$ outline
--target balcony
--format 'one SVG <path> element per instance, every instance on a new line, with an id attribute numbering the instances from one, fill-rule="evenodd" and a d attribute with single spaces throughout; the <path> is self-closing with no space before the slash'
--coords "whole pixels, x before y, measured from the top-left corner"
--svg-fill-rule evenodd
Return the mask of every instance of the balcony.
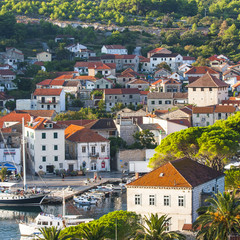
<path id="1" fill-rule="evenodd" d="M 58 104 L 59 102 L 59 100 L 54 101 L 50 100 L 46 100 L 44 101 L 40 100 L 36 101 L 41 104 Z"/>
<path id="2" fill-rule="evenodd" d="M 89 157 L 93 159 L 95 159 L 99 157 L 99 153 L 89 153 Z"/>
<path id="3" fill-rule="evenodd" d="M 71 154 L 67 153 L 65 153 L 65 160 L 77 160 L 77 157 L 75 157 Z"/>

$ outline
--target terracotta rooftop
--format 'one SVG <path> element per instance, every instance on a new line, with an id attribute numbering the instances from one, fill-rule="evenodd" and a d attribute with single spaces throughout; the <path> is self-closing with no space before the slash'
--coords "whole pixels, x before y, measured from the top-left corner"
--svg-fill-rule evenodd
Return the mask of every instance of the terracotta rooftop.
<path id="1" fill-rule="evenodd" d="M 239 80 L 236 84 L 232 85 L 232 88 L 236 88 L 236 87 L 240 86 L 240 82 Z"/>
<path id="2" fill-rule="evenodd" d="M 180 54 L 176 53 L 172 53 L 168 54 L 162 53 L 156 53 L 150 57 L 153 58 L 171 58 L 169 57 L 174 58 L 176 57 Z"/>
<path id="3" fill-rule="evenodd" d="M 0 75 L 16 75 L 12 70 L 8 69 L 0 69 Z"/>
<path id="4" fill-rule="evenodd" d="M 178 92 L 175 93 L 171 92 L 150 92 L 148 95 L 148 99 L 186 99 L 188 97 L 188 93 L 184 93 Z"/>
<path id="5" fill-rule="evenodd" d="M 197 87 L 210 87 L 214 88 L 223 87 L 228 87 L 228 84 L 220 80 L 216 77 L 212 75 L 208 72 L 193 82 L 187 85 L 186 87 L 190 88 Z"/>
<path id="6" fill-rule="evenodd" d="M 144 56 L 139 56 L 140 62 L 150 62 L 150 58 L 142 57 Z"/>
<path id="7" fill-rule="evenodd" d="M 103 45 L 108 49 L 126 49 L 124 46 L 120 45 Z"/>
<path id="8" fill-rule="evenodd" d="M 73 79 L 78 80 L 93 80 L 94 81 L 98 79 L 99 78 L 97 78 L 93 76 L 77 76 Z"/>
<path id="9" fill-rule="evenodd" d="M 212 106 L 210 107 L 193 107 L 192 112 L 194 114 L 204 114 L 213 113 L 214 111 L 214 107 Z"/>
<path id="10" fill-rule="evenodd" d="M 215 113 L 232 113 L 236 112 L 236 107 L 232 106 L 218 105 L 216 105 L 215 109 Z"/>
<path id="11" fill-rule="evenodd" d="M 52 79 L 46 79 L 42 81 L 36 84 L 36 85 L 45 86 L 49 85 L 51 83 Z"/>
<path id="12" fill-rule="evenodd" d="M 162 81 L 164 80 L 160 79 L 156 81 L 151 84 L 152 85 L 156 85 L 160 83 L 162 83 Z"/>
<path id="13" fill-rule="evenodd" d="M 168 120 L 168 121 L 181 125 L 188 127 L 191 127 L 192 126 L 191 123 L 188 119 L 172 119 Z"/>
<path id="14" fill-rule="evenodd" d="M 222 100 L 222 104 L 227 105 L 236 105 L 240 106 L 240 100 Z"/>
<path id="15" fill-rule="evenodd" d="M 142 95 L 146 95 L 150 92 L 148 91 L 140 91 L 140 94 Z"/>
<path id="16" fill-rule="evenodd" d="M 28 124 L 25 125 L 25 127 L 30 128 L 36 130 L 44 130 L 42 129 L 47 130 L 58 129 L 62 129 L 62 127 L 51 121 L 47 119 L 39 117 L 37 117 L 34 121 L 30 123 L 29 121 Z M 52 127 L 51 128 L 47 128 L 46 125 L 48 124 L 52 124 Z"/>
<path id="17" fill-rule="evenodd" d="M 74 79 L 74 76 L 76 75 L 72 74 L 66 74 L 68 75 L 62 74 L 64 75 L 61 75 L 54 79 L 55 80 L 65 80 Z"/>
<path id="18" fill-rule="evenodd" d="M 15 122 L 22 123 L 22 118 L 24 118 L 24 122 L 27 122 L 31 120 L 31 116 L 29 114 L 25 113 L 17 113 L 14 111 L 0 118 L 0 128 L 4 127 L 3 126 L 3 123 L 6 122 Z"/>
<path id="19" fill-rule="evenodd" d="M 82 119 L 80 120 L 71 120 L 61 121 L 57 121 L 57 124 L 62 126 L 67 127 L 71 125 L 83 126 L 90 123 L 91 122 L 97 121 L 95 120 Z"/>
<path id="20" fill-rule="evenodd" d="M 63 90 L 61 89 L 36 89 L 33 94 L 35 96 L 59 96 Z"/>
<path id="21" fill-rule="evenodd" d="M 183 56 L 183 61 L 192 60 L 196 60 L 196 58 L 195 57 L 187 56 Z"/>
<path id="22" fill-rule="evenodd" d="M 0 100 L 3 100 L 14 99 L 14 97 L 8 95 L 4 92 L 0 92 Z"/>
<path id="23" fill-rule="evenodd" d="M 146 81 L 139 79 L 134 79 L 130 81 L 126 84 L 148 84 L 148 85 L 150 84 Z"/>
<path id="24" fill-rule="evenodd" d="M 36 117 L 40 117 L 44 118 L 49 117 L 53 117 L 55 115 L 56 111 L 54 110 L 16 110 L 17 113 L 27 113 L 32 116 Z"/>
<path id="25" fill-rule="evenodd" d="M 186 158 L 176 160 L 167 163 L 147 174 L 128 184 L 127 183 L 127 187 L 161 187 L 182 188 L 193 188 L 217 178 L 224 176 L 224 174 L 190 159 Z"/>
<path id="26" fill-rule="evenodd" d="M 176 80 L 171 78 L 166 81 L 163 81 L 163 84 L 167 85 L 168 84 L 174 84 L 178 85 L 182 84 L 180 83 Z"/>
<path id="27" fill-rule="evenodd" d="M 69 126 L 69 127 L 65 129 L 65 139 L 73 142 L 85 143 L 92 142 L 108 142 L 109 140 L 103 137 L 97 133 L 90 129 L 78 126 L 72 125 Z"/>
<path id="28" fill-rule="evenodd" d="M 154 124 L 139 124 L 139 127 L 143 130 L 156 130 L 164 132 L 166 131 L 157 123 L 152 123 Z"/>
<path id="29" fill-rule="evenodd" d="M 130 94 L 140 94 L 140 93 L 139 89 L 135 88 L 121 88 L 117 89 L 117 88 L 115 89 L 104 89 L 105 95 L 115 95 Z"/>
<path id="30" fill-rule="evenodd" d="M 187 74 L 202 74 L 202 75 L 207 73 L 208 72 L 211 74 L 217 74 L 219 73 L 215 71 L 209 67 L 205 66 L 201 66 L 197 67 L 198 66 L 194 67 L 196 66 L 193 67 L 184 73 Z"/>

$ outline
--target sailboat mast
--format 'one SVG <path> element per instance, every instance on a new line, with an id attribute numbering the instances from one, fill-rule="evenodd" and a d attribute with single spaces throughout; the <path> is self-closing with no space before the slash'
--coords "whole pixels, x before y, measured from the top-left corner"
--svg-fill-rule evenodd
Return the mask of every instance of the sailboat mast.
<path id="1" fill-rule="evenodd" d="M 66 211 L 65 206 L 65 188 L 63 191 L 63 220 L 65 217 L 65 209 Z"/>
<path id="2" fill-rule="evenodd" d="M 26 167 L 25 152 L 25 133 L 24 128 L 25 130 L 24 125 L 24 118 L 22 118 L 22 151 L 23 157 L 22 155 L 23 159 L 22 157 L 23 161 L 23 181 L 24 191 L 26 191 Z"/>

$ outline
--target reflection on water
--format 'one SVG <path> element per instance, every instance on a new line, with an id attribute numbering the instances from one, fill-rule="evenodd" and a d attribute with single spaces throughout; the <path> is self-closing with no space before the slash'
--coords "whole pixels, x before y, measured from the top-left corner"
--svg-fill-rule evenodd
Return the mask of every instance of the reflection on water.
<path id="1" fill-rule="evenodd" d="M 62 215 L 63 210 L 61 205 L 45 205 L 40 208 L 36 207 L 31 207 L 15 209 L 8 210 L 0 208 L 0 240 L 20 240 L 20 235 L 18 226 L 17 221 L 32 221 L 37 216 L 39 212 L 43 212 L 57 216 L 58 215 Z M 86 207 L 88 206 L 82 207 L 72 202 L 74 201 L 70 201 L 66 203 L 66 214 L 71 215 L 80 215 L 84 218 L 92 218 L 96 219 L 109 212 L 117 210 L 127 210 L 126 199 L 126 193 L 120 194 L 120 193 L 107 198 L 96 206 Z"/>

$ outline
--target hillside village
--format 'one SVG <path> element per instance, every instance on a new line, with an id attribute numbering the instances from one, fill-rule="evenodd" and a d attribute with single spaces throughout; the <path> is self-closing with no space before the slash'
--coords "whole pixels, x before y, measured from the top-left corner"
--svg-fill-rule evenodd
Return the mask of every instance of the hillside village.
<path id="1" fill-rule="evenodd" d="M 0 154 L 1 166 L 13 166 L 12 158 L 16 167 L 16 173 L 22 173 L 21 138 L 24 133 L 26 144 L 26 150 L 27 170 L 29 174 L 36 175 L 52 174 L 62 172 L 74 175 L 90 172 L 101 172 L 118 171 L 124 173 L 136 173 L 136 180 L 128 185 L 128 210 L 142 214 L 159 212 L 158 208 L 163 207 L 161 214 L 169 214 L 172 218 L 168 230 L 190 231 L 197 216 L 196 212 L 210 193 L 224 192 L 224 177 L 223 173 L 186 158 L 167 163 L 156 170 L 150 172 L 149 161 L 154 155 L 156 147 L 161 144 L 162 140 L 171 134 L 193 127 L 208 127 L 220 120 L 224 120 L 239 111 L 240 99 L 240 63 L 234 63 L 226 55 L 214 55 L 208 58 L 208 66 L 194 66 L 196 59 L 190 56 L 183 56 L 178 53 L 174 53 L 163 47 L 153 49 L 148 52 L 146 57 L 128 52 L 127 48 L 121 45 L 102 45 L 100 56 L 79 42 L 75 43 L 74 38 L 65 35 L 54 38 L 56 42 L 66 40 L 71 43 L 64 49 L 70 52 L 72 59 L 79 58 L 71 71 L 55 72 L 54 76 L 37 82 L 31 94 L 31 98 L 20 98 L 16 99 L 10 95 L 11 90 L 18 90 L 15 80 L 20 72 L 24 72 L 21 64 L 26 61 L 29 65 L 41 67 L 41 72 L 46 72 L 45 64 L 54 60 L 54 54 L 50 50 L 37 53 L 35 58 L 25 59 L 23 52 L 14 47 L 6 48 L 5 52 L 0 52 L 0 106 L 2 110 L 2 115 L 0 119 L 1 137 Z M 139 178 L 138 173 L 147 174 Z M 22 124 L 26 125 L 22 133 Z M 121 144 L 113 145 L 118 140 Z M 163 195 L 161 200 L 156 198 Z"/>

